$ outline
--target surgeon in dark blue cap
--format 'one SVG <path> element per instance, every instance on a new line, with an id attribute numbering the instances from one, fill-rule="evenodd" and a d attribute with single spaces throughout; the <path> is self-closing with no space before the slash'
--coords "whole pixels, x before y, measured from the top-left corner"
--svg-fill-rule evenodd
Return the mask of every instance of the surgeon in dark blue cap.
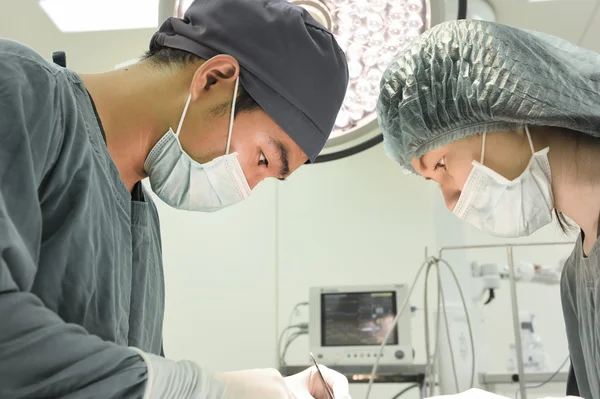
<path id="1" fill-rule="evenodd" d="M 213 373 L 190 361 L 173 361 L 161 356 L 164 307 L 164 286 L 158 212 L 140 181 L 148 177 L 153 191 L 168 205 L 182 210 L 213 212 L 248 198 L 252 189 L 265 178 L 283 179 L 308 161 L 313 161 L 325 145 L 345 95 L 348 78 L 347 61 L 332 35 L 304 9 L 284 0 L 196 0 L 181 19 L 169 18 L 152 38 L 148 53 L 137 64 L 103 74 L 83 75 L 50 62 L 26 46 L 0 38 L 0 397 L 256 399 L 329 399 L 327 384 L 337 399 L 349 397 L 347 380 L 341 375 L 322 366 L 325 385 L 315 367 L 287 379 L 271 369 Z"/>

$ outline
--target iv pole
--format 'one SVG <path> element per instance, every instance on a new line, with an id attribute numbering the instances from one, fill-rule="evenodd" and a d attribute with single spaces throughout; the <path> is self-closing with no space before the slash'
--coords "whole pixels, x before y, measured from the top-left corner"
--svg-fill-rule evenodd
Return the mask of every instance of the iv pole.
<path id="1" fill-rule="evenodd" d="M 504 244 L 477 245 L 465 246 L 449 246 L 440 248 L 439 253 L 440 260 L 444 251 L 476 249 L 506 248 L 507 252 L 507 258 L 509 270 L 509 278 L 511 294 L 512 315 L 516 349 L 517 353 L 517 360 L 519 379 L 519 389 L 521 399 L 527 399 L 526 393 L 525 378 L 523 359 L 523 351 L 520 332 L 520 324 L 518 310 L 518 304 L 514 265 L 513 248 L 518 247 L 552 246 L 561 245 L 574 245 L 574 242 L 542 242 L 538 243 Z"/>

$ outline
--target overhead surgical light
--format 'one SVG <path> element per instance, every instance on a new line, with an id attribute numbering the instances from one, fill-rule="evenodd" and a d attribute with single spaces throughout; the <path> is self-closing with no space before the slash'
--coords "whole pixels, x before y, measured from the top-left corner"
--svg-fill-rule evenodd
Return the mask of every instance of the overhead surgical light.
<path id="1" fill-rule="evenodd" d="M 381 141 L 376 118 L 376 108 L 379 92 L 379 84 L 383 73 L 394 58 L 415 38 L 431 26 L 431 9 L 429 0 L 290 0 L 306 9 L 335 35 L 339 44 L 345 52 L 348 63 L 350 80 L 347 93 L 341 109 L 336 119 L 335 126 L 325 150 L 318 160 L 321 162 L 344 157 L 359 152 L 376 144 Z"/>
<path id="2" fill-rule="evenodd" d="M 410 41 L 421 34 L 428 27 L 427 7 L 425 0 L 291 0 L 295 3 L 306 8 L 311 14 L 336 35 L 338 43 L 346 53 L 349 69 L 350 81 L 346 97 L 337 118 L 331 138 L 340 137 L 366 126 L 374 128 L 375 112 L 379 91 L 379 83 L 383 73 L 395 56 L 405 48 Z"/>

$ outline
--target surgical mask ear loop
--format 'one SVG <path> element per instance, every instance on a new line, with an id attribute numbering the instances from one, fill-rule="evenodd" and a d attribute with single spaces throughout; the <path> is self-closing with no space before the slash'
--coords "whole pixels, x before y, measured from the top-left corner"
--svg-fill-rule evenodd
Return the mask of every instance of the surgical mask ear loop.
<path id="1" fill-rule="evenodd" d="M 187 99 L 182 115 L 180 119 L 178 127 L 176 132 L 175 135 L 177 138 L 179 137 L 182 126 L 191 101 L 191 93 L 190 93 Z"/>
<path id="2" fill-rule="evenodd" d="M 480 164 L 483 165 L 484 163 L 485 152 L 486 136 L 486 132 L 483 133 L 482 142 L 482 147 L 480 160 Z"/>
<path id="3" fill-rule="evenodd" d="M 525 129 L 529 143 L 531 151 L 532 151 L 532 155 L 535 154 L 535 150 L 533 145 L 531 136 L 527 125 L 525 125 Z"/>
<path id="4" fill-rule="evenodd" d="M 232 133 L 232 129 L 235 116 L 235 108 L 237 100 L 238 89 L 239 85 L 239 74 L 236 79 L 233 98 L 232 102 L 230 119 L 228 135 L 227 143 L 226 148 L 226 155 L 229 155 L 230 149 L 231 139 Z"/>
<path id="5" fill-rule="evenodd" d="M 528 140 L 532 154 L 532 155 L 535 154 L 535 151 L 531 136 L 527 125 L 525 125 L 525 129 Z M 486 138 L 486 134 L 484 131 L 482 141 L 482 150 L 480 163 L 483 165 L 484 164 L 485 150 Z"/>

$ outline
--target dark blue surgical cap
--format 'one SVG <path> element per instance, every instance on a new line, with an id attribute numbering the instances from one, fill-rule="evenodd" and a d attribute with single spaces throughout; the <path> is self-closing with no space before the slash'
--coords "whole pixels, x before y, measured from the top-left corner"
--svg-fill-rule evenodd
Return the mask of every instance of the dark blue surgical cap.
<path id="1" fill-rule="evenodd" d="M 166 20 L 152 39 L 152 43 L 189 52 L 207 60 L 221 53 L 233 56 L 241 66 L 240 83 L 261 107 L 298 145 L 313 162 L 328 140 L 345 95 L 348 83 L 348 71 L 346 58 L 331 32 L 321 25 L 303 8 L 282 0 L 196 0 L 190 6 L 182 19 L 172 17 Z"/>

